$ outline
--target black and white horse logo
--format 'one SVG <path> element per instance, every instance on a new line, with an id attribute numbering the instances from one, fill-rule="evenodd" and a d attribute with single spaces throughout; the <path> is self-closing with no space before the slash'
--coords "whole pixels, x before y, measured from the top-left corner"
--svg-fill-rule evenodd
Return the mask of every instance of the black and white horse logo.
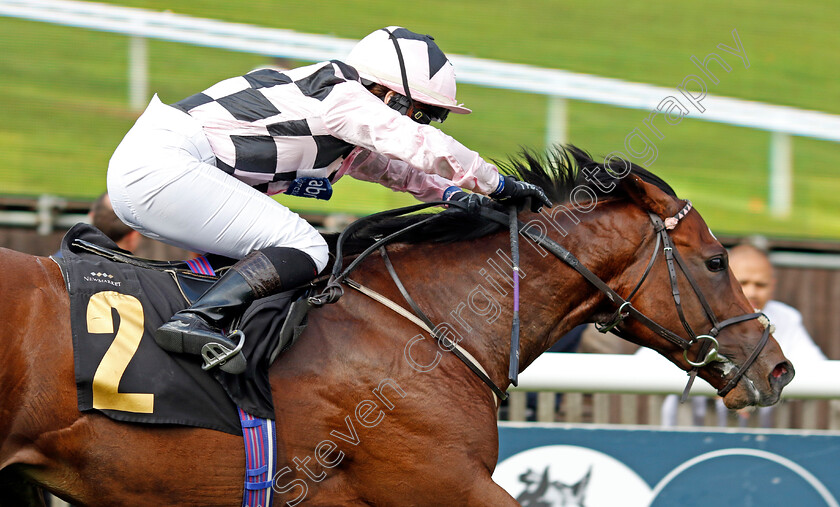
<path id="1" fill-rule="evenodd" d="M 515 499 L 524 507 L 585 507 L 585 499 L 587 487 L 592 471 L 591 466 L 587 472 L 577 483 L 569 485 L 558 481 L 551 481 L 549 474 L 549 466 L 546 467 L 541 475 L 529 468 L 526 472 L 519 476 L 519 481 L 525 485 L 525 490 Z"/>

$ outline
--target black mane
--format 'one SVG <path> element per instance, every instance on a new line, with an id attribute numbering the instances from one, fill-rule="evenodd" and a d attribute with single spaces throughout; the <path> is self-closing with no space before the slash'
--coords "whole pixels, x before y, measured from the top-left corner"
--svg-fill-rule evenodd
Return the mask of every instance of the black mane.
<path id="1" fill-rule="evenodd" d="M 541 186 L 555 205 L 568 203 L 572 191 L 580 185 L 586 185 L 599 198 L 613 199 L 626 197 L 615 174 L 623 174 L 630 166 L 630 172 L 672 196 L 676 196 L 674 190 L 660 178 L 642 167 L 620 159 L 612 159 L 608 166 L 594 161 L 588 153 L 573 145 L 557 146 L 546 155 L 541 155 L 529 150 L 523 150 L 516 156 L 504 161 L 494 161 L 503 173 L 512 174 L 521 180 Z M 501 228 L 499 224 L 458 209 L 450 209 L 441 212 L 439 218 L 417 228 L 398 239 L 404 243 L 416 243 L 429 242 L 446 243 L 479 238 L 497 231 Z M 357 253 L 378 239 L 415 223 L 429 216 L 428 212 L 403 217 L 383 219 L 366 225 L 345 241 L 345 253 Z M 328 235 L 326 239 L 332 247 L 335 243 L 338 235 Z M 587 180 L 587 171 L 589 179 L 596 178 L 597 184 Z M 602 189 L 613 189 L 609 193 Z"/>
<path id="2" fill-rule="evenodd" d="M 626 196 L 618 187 L 610 192 L 605 192 L 601 188 L 613 188 L 613 183 L 617 186 L 621 179 L 614 175 L 626 173 L 628 165 L 631 173 L 637 175 L 644 181 L 654 185 L 670 195 L 676 197 L 674 190 L 660 178 L 649 171 L 631 162 L 612 158 L 608 166 L 594 161 L 588 153 L 573 145 L 557 146 L 546 155 L 540 155 L 525 149 L 515 158 L 500 162 L 494 161 L 502 172 L 517 176 L 520 180 L 535 184 L 543 188 L 554 204 L 568 203 L 571 191 L 579 185 L 586 185 L 599 197 L 617 198 Z M 589 172 L 590 178 L 595 177 L 598 182 L 594 184 L 586 179 L 585 169 Z"/>

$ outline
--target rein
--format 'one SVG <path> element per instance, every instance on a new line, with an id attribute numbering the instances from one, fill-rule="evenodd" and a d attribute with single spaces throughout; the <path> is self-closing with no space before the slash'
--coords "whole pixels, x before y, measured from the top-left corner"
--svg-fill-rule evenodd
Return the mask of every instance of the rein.
<path id="1" fill-rule="evenodd" d="M 467 211 L 467 207 L 464 203 L 444 201 L 436 201 L 385 211 L 364 217 L 350 224 L 339 236 L 336 247 L 336 258 L 331 275 L 323 291 L 308 298 L 311 304 L 319 306 L 336 302 L 344 294 L 343 283 L 371 297 L 372 291 L 349 279 L 348 275 L 366 258 L 375 251 L 379 250 L 390 276 L 420 322 L 414 320 L 400 311 L 400 307 L 378 294 L 374 299 L 394 310 L 426 330 L 459 359 L 491 389 L 497 399 L 502 400 L 507 399 L 506 391 L 497 386 L 477 361 L 465 350 L 440 332 L 437 327 L 425 314 L 411 297 L 398 277 L 384 247 L 413 229 L 439 218 L 441 214 L 435 214 L 382 238 L 377 240 L 356 257 L 347 267 L 342 270 L 342 252 L 344 243 L 349 235 L 354 233 L 369 222 L 383 218 L 400 216 L 435 206 L 445 205 Z"/>
<path id="2" fill-rule="evenodd" d="M 508 381 L 517 386 L 519 359 L 519 264 L 518 235 L 522 234 L 571 267 L 605 295 L 618 308 L 606 324 L 595 324 L 600 332 L 605 333 L 617 327 L 628 317 L 632 317 L 657 334 L 682 349 L 685 360 L 692 368 L 683 396 L 685 400 L 700 368 L 714 362 L 720 362 L 728 360 L 719 354 L 718 334 L 728 326 L 757 318 L 765 328 L 761 338 L 751 354 L 725 386 L 716 392 L 723 397 L 732 390 L 755 361 L 768 340 L 772 328 L 764 313 L 755 312 L 719 321 L 672 242 L 668 230 L 674 229 L 693 207 L 687 200 L 685 205 L 677 215 L 663 220 L 654 213 L 648 212 L 656 237 L 653 253 L 640 280 L 625 299 L 585 266 L 569 251 L 553 240 L 533 231 L 532 227 L 518 220 L 515 207 L 511 206 L 508 214 L 486 207 L 479 208 L 478 214 L 510 229 L 514 287 L 514 314 L 511 330 L 511 343 Z M 384 247 L 414 229 L 438 219 L 442 214 L 433 215 L 376 240 L 343 269 L 342 252 L 346 238 L 370 222 L 385 218 L 401 216 L 428 208 L 444 205 L 467 211 L 467 205 L 457 202 L 435 201 L 372 214 L 353 222 L 339 236 L 336 248 L 336 259 L 329 279 L 323 291 L 308 298 L 315 307 L 336 302 L 344 294 L 343 283 L 359 290 L 360 284 L 348 279 L 348 275 L 370 254 L 378 250 L 395 284 L 415 314 L 435 338 L 442 343 L 473 371 L 493 392 L 499 399 L 507 399 L 507 393 L 494 383 L 474 358 L 441 333 L 410 296 L 398 277 Z M 665 258 L 673 297 L 680 320 L 690 339 L 686 339 L 662 326 L 633 307 L 631 300 L 641 288 L 651 271 L 661 247 Z M 707 334 L 697 335 L 688 322 L 683 311 L 676 271 L 676 266 L 682 271 L 699 301 L 712 327 Z M 694 361 L 687 356 L 690 350 L 696 343 L 702 343 Z"/>

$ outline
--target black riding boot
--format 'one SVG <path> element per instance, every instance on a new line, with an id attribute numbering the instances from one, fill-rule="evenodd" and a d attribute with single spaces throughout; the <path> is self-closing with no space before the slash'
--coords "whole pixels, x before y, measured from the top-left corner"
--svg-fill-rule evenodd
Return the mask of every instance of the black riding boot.
<path id="1" fill-rule="evenodd" d="M 231 355 L 238 345 L 222 332 L 253 300 L 280 292 L 281 288 L 290 289 L 307 282 L 317 274 L 311 259 L 307 254 L 295 249 L 275 247 L 251 253 L 233 266 L 205 293 L 190 307 L 177 313 L 155 332 L 155 340 L 160 347 L 171 352 L 204 355 L 206 367 L 220 366 L 223 371 L 237 375 L 245 371 L 247 361 L 239 351 Z M 278 273 L 278 267 L 282 268 L 283 274 Z"/>

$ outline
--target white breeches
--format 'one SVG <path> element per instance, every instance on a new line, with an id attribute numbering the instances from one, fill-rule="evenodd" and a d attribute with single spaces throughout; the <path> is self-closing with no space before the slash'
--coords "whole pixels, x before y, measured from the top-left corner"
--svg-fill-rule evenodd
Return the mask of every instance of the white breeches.
<path id="1" fill-rule="evenodd" d="M 215 167 L 215 156 L 200 125 L 188 115 L 163 103 L 155 96 L 148 107 L 122 141 L 111 158 L 107 175 L 108 192 L 116 214 L 124 222 L 144 235 L 191 251 L 217 254 L 239 259 L 253 251 L 272 246 L 296 248 L 311 256 L 319 271 L 325 267 L 328 259 L 328 249 L 325 241 L 312 226 L 286 207 Z"/>

